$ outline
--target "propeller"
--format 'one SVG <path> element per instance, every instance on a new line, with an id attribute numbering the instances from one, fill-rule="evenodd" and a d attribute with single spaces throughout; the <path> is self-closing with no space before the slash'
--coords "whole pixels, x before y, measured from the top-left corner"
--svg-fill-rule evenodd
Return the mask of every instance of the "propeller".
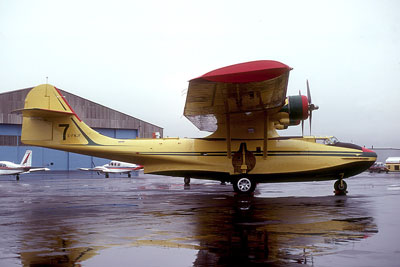
<path id="1" fill-rule="evenodd" d="M 310 90 L 309 84 L 308 80 L 306 81 L 307 87 L 307 94 L 308 104 L 309 120 L 310 135 L 311 135 L 312 119 L 312 112 L 319 109 L 319 106 L 313 104 L 312 102 Z"/>
<path id="2" fill-rule="evenodd" d="M 302 132 L 302 136 L 304 136 L 304 119 L 301 120 Z M 301 90 L 299 90 L 299 94 L 301 97 Z"/>

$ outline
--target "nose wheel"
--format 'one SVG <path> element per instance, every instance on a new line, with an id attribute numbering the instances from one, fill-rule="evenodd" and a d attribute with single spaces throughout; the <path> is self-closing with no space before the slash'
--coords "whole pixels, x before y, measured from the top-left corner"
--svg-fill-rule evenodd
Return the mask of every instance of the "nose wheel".
<path id="1" fill-rule="evenodd" d="M 343 179 L 339 179 L 334 183 L 334 187 L 335 191 L 334 190 L 335 195 L 346 195 L 348 191 L 347 190 L 347 184 Z"/>
<path id="2" fill-rule="evenodd" d="M 191 181 L 190 177 L 184 177 L 184 185 L 186 186 L 190 185 L 190 181 Z"/>
<path id="3" fill-rule="evenodd" d="M 233 188 L 236 193 L 245 194 L 249 194 L 253 193 L 256 187 L 256 183 L 251 179 L 247 177 L 243 177 L 238 179 L 233 182 Z"/>

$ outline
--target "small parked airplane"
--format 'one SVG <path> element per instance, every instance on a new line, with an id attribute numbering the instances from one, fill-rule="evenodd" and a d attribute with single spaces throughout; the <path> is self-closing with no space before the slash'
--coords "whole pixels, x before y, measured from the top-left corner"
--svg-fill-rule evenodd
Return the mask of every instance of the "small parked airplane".
<path id="1" fill-rule="evenodd" d="M 131 178 L 131 172 L 134 171 L 138 171 L 144 168 L 142 165 L 139 165 L 125 162 L 117 161 L 110 161 L 110 163 L 101 166 L 97 166 L 93 168 L 79 168 L 79 170 L 86 171 L 94 171 L 98 173 L 98 174 L 102 173 L 105 174 L 105 177 L 108 178 L 110 173 L 121 173 L 119 174 L 127 173 L 129 178 L 130 176 Z"/>
<path id="2" fill-rule="evenodd" d="M 255 190 L 257 183 L 323 181 L 321 180 L 336 180 L 334 187 L 336 194 L 346 194 L 347 185 L 344 179 L 366 171 L 376 160 L 377 154 L 373 151 L 354 144 L 340 142 L 335 138 L 329 136 L 319 139 L 314 136 L 280 136 L 277 131 L 301 124 L 308 118 L 311 126 L 312 112 L 319 108 L 312 103 L 309 87 L 307 81 L 307 96 L 303 95 L 286 96 L 289 76 L 292 68 L 278 61 L 261 60 L 237 64 L 214 70 L 189 81 L 184 114 L 199 130 L 213 132 L 205 138 L 119 139 L 107 137 L 95 131 L 82 121 L 59 90 L 50 84 L 43 84 L 31 89 L 25 100 L 25 107 L 21 110 L 23 117 L 21 141 L 26 144 L 135 163 L 145 165 L 144 173 L 182 177 L 187 181 L 192 178 L 217 180 L 232 183 L 235 192 L 249 195 Z"/>
<path id="3" fill-rule="evenodd" d="M 51 169 L 47 168 L 35 168 L 31 166 L 32 164 L 32 151 L 30 150 L 26 150 L 25 154 L 20 164 L 17 164 L 12 162 L 6 161 L 0 161 L 0 175 L 14 175 L 16 176 L 16 180 L 19 180 L 19 174 L 25 173 L 29 173 L 35 171 L 47 171 Z"/>

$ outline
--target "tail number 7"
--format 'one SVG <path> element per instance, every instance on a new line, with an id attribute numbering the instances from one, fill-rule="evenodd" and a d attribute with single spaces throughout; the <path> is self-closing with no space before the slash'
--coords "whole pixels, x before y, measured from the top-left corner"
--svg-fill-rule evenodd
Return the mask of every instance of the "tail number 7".
<path id="1" fill-rule="evenodd" d="M 64 127 L 63 134 L 63 140 L 66 140 L 66 134 L 68 129 L 70 125 L 68 124 L 61 124 L 57 125 L 60 127 Z"/>

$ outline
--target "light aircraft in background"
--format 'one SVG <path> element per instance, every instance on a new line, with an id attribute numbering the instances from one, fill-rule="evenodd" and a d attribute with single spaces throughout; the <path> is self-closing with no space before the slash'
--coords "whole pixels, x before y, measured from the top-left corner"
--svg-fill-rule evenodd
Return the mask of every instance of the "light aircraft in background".
<path id="1" fill-rule="evenodd" d="M 98 173 L 98 174 L 102 173 L 105 174 L 105 177 L 108 178 L 110 173 L 117 173 L 124 174 L 124 173 L 128 174 L 128 177 L 131 177 L 131 172 L 142 170 L 144 167 L 141 165 L 130 163 L 118 161 L 110 161 L 110 163 L 101 166 L 97 166 L 93 168 L 79 168 L 79 170 L 86 171 L 93 171 Z"/>
<path id="2" fill-rule="evenodd" d="M 270 182 L 295 182 L 335 180 L 334 187 L 336 194 L 345 194 L 348 188 L 344 179 L 367 170 L 375 161 L 377 156 L 374 151 L 352 144 L 340 142 L 330 137 L 323 138 L 325 142 L 321 143 L 314 136 L 280 136 L 276 131 L 299 124 L 310 117 L 310 130 L 312 114 L 318 107 L 312 103 L 309 87 L 307 81 L 307 96 L 303 95 L 286 96 L 290 67 L 280 62 L 268 60 L 260 60 L 227 66 L 207 73 L 189 81 L 184 114 L 199 130 L 213 132 L 205 138 L 119 139 L 111 138 L 100 134 L 85 124 L 74 111 L 57 88 L 48 84 L 36 86 L 27 95 L 23 109 L 22 142 L 26 144 L 45 147 L 144 165 L 144 173 L 193 178 L 217 180 L 224 182 L 230 182 L 237 193 L 248 194 L 254 191 L 257 183 Z"/>
<path id="3" fill-rule="evenodd" d="M 0 175 L 14 175 L 16 176 L 16 180 L 19 180 L 19 174 L 28 173 L 36 171 L 47 171 L 51 169 L 47 168 L 44 168 L 32 167 L 32 151 L 27 149 L 24 155 L 20 164 L 12 163 L 14 162 L 4 161 L 0 161 Z"/>

